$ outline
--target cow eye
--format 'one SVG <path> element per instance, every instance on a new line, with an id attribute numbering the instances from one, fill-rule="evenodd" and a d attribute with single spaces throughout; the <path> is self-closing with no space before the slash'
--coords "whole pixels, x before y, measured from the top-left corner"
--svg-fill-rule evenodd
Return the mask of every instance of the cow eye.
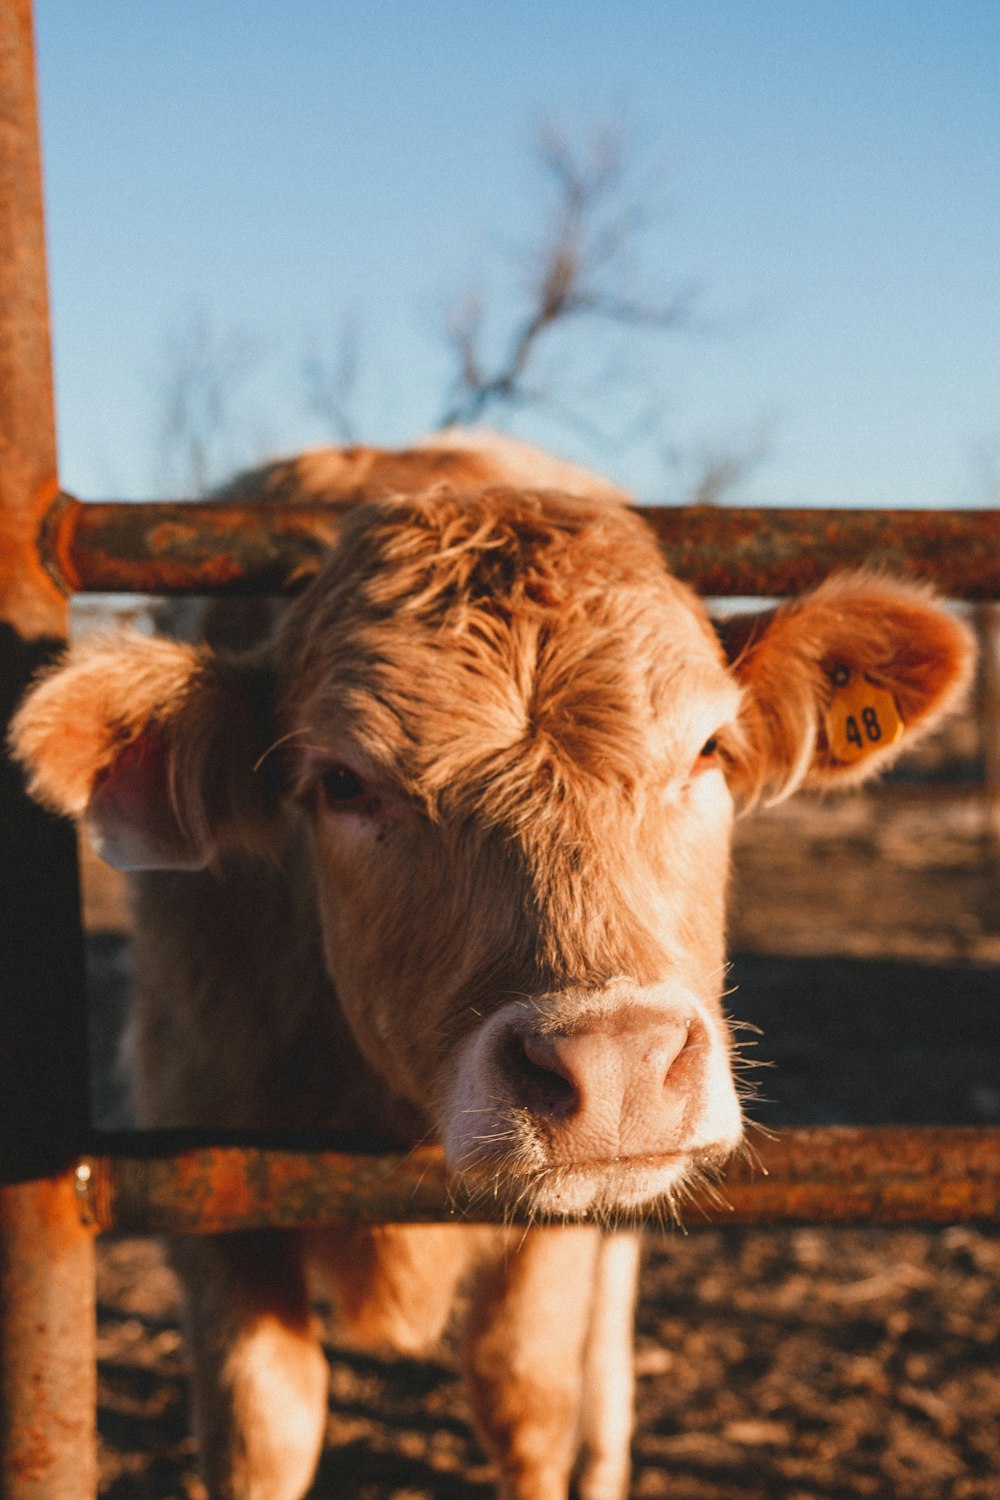
<path id="1" fill-rule="evenodd" d="M 368 790 L 361 778 L 347 766 L 337 765 L 326 770 L 318 780 L 324 800 L 329 807 L 339 810 L 348 810 L 355 809 L 369 800 Z"/>
<path id="2" fill-rule="evenodd" d="M 719 764 L 719 737 L 716 735 L 709 738 L 703 745 L 696 760 L 694 768 L 695 773 L 709 769 Z"/>

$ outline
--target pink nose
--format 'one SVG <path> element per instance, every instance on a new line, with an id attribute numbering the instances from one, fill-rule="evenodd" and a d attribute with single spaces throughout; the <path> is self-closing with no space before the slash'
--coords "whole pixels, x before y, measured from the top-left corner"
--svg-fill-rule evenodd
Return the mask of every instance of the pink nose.
<path id="1" fill-rule="evenodd" d="M 519 1101 L 545 1135 L 552 1161 L 570 1163 L 669 1153 L 683 1148 L 685 1117 L 695 1086 L 692 1032 L 687 1019 L 642 1012 L 631 1015 L 618 1029 L 545 1034 L 532 1032 L 514 1034 L 507 1056 L 508 1077 Z"/>

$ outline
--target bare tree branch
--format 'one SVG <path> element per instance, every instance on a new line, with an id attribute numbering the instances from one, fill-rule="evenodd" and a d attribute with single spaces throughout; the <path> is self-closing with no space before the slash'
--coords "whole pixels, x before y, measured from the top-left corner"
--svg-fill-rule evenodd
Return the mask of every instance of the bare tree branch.
<path id="1" fill-rule="evenodd" d="M 443 331 L 453 373 L 436 425 L 470 424 L 505 414 L 536 415 L 544 427 L 556 423 L 601 460 L 628 468 L 640 449 L 664 475 L 654 487 L 705 503 L 719 503 L 733 491 L 763 459 L 764 441 L 682 453 L 668 444 L 661 341 L 695 326 L 695 287 L 676 284 L 658 295 L 647 290 L 641 264 L 644 234 L 662 217 L 662 191 L 653 174 L 639 172 L 621 127 L 607 125 L 579 144 L 550 124 L 539 131 L 535 156 L 546 194 L 535 228 L 514 259 L 513 314 L 504 317 L 499 300 L 471 294 L 455 305 Z M 260 341 L 241 329 L 219 331 L 204 314 L 196 314 L 179 327 L 166 347 L 159 383 L 163 469 L 170 489 L 197 495 L 210 491 L 228 472 L 264 455 L 262 443 L 253 444 L 248 388 L 264 359 Z M 326 439 L 348 445 L 362 438 L 362 350 L 357 317 L 343 316 L 331 340 L 315 334 L 298 358 L 297 404 L 320 422 Z"/>
<path id="2" fill-rule="evenodd" d="M 540 241 L 527 253 L 526 312 L 506 339 L 502 354 L 491 362 L 485 354 L 485 309 L 481 298 L 469 296 L 450 319 L 446 337 L 457 363 L 450 400 L 440 420 L 441 427 L 476 421 L 493 409 L 542 403 L 543 391 L 529 388 L 526 376 L 537 361 L 539 346 L 551 330 L 591 318 L 612 326 L 674 332 L 687 325 L 695 292 L 685 287 L 659 303 L 628 294 L 628 266 L 651 215 L 647 194 L 633 185 L 621 130 L 605 126 L 578 149 L 554 125 L 541 130 L 536 151 L 553 201 Z"/>
<path id="3" fill-rule="evenodd" d="M 766 423 L 744 440 L 723 446 L 716 442 L 704 444 L 692 454 L 685 454 L 673 445 L 660 444 L 660 453 L 665 468 L 682 477 L 682 504 L 718 505 L 727 503 L 735 490 L 745 484 L 749 478 L 769 457 L 772 445 L 770 428 Z"/>

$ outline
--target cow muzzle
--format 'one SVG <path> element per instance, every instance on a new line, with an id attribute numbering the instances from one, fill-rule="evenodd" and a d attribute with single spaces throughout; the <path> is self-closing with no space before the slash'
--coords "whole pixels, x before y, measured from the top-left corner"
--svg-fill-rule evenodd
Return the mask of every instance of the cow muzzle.
<path id="1" fill-rule="evenodd" d="M 635 1204 L 668 1192 L 696 1163 L 723 1158 L 739 1141 L 742 1128 L 723 1021 L 683 988 L 658 986 L 637 991 L 619 984 L 608 993 L 551 996 L 505 1005 L 467 1042 L 449 1098 L 442 1136 L 451 1166 L 468 1174 L 488 1170 L 494 1192 L 508 1189 L 523 1199 L 527 1183 L 538 1208 L 575 1213 L 599 1201 L 605 1209 Z"/>
<path id="2" fill-rule="evenodd" d="M 685 1117 L 691 1110 L 697 1090 L 691 1088 L 705 1041 L 689 1017 L 666 1020 L 638 1012 L 615 1024 L 614 1029 L 570 1032 L 511 1031 L 503 1050 L 503 1073 L 517 1107 L 528 1112 L 548 1142 L 550 1159 L 555 1163 L 581 1164 L 589 1160 L 613 1160 L 625 1156 L 660 1154 L 681 1149 L 685 1131 Z"/>

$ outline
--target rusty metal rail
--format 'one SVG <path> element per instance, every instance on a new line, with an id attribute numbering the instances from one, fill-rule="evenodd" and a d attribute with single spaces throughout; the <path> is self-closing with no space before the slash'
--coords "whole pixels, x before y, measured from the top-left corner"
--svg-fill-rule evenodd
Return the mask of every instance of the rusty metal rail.
<path id="1" fill-rule="evenodd" d="M 271 1227 L 290 1228 L 360 1222 L 522 1221 L 486 1188 L 457 1189 L 449 1180 L 440 1147 L 422 1147 L 402 1155 L 323 1149 L 267 1149 L 251 1144 L 208 1144 L 167 1151 L 154 1134 L 121 1142 L 114 1154 L 84 1159 L 78 1170 L 78 1189 L 85 1217 L 101 1231 L 205 1233 Z M 861 1128 L 836 1127 L 789 1130 L 774 1138 L 756 1137 L 752 1150 L 729 1169 L 717 1189 L 695 1193 L 677 1206 L 686 1229 L 708 1224 L 856 1223 L 953 1223 L 1000 1219 L 1000 1131 L 979 1127 Z M 653 1223 L 671 1222 L 671 1210 L 661 1205 L 646 1216 Z"/>
<path id="2" fill-rule="evenodd" d="M 712 596 L 775 596 L 795 593 L 821 580 L 834 568 L 870 566 L 933 582 L 947 596 L 969 600 L 1000 598 L 1000 510 L 953 511 L 734 508 L 698 507 L 646 507 L 642 512 L 656 532 L 673 570 L 701 593 Z M 62 493 L 44 520 L 40 549 L 50 575 L 63 592 L 278 592 L 292 588 L 313 574 L 336 535 L 341 511 L 367 498 L 364 490 L 352 489 L 323 504 L 223 504 L 198 502 L 86 503 Z"/>

